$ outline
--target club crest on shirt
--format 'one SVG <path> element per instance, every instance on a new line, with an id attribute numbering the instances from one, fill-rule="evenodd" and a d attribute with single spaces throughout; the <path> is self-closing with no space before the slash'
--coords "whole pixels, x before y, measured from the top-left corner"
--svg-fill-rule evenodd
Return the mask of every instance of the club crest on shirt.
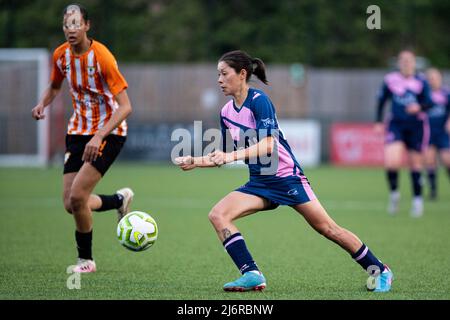
<path id="1" fill-rule="evenodd" d="M 93 76 L 95 74 L 96 70 L 95 66 L 88 66 L 87 68 L 88 74 L 89 76 Z"/>
<path id="2" fill-rule="evenodd" d="M 70 63 L 69 63 L 65 65 L 63 69 L 64 74 L 68 74 L 66 73 L 70 72 Z"/>

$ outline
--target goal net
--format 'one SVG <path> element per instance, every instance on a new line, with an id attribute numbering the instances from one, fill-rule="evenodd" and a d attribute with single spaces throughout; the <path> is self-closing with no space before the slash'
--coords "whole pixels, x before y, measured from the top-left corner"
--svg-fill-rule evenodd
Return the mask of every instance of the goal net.
<path id="1" fill-rule="evenodd" d="M 47 107 L 45 120 L 36 121 L 31 116 L 31 110 L 37 103 L 49 83 L 50 57 L 48 51 L 44 49 L 0 49 L 0 105 L 0 166 L 47 166 L 49 159 L 49 116 Z"/>

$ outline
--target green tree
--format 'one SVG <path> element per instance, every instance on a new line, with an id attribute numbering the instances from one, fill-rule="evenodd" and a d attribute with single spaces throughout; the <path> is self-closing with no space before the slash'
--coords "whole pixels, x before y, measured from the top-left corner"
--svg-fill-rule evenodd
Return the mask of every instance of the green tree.
<path id="1" fill-rule="evenodd" d="M 285 0 L 281 1 L 265 0 L 115 0 L 91 0 L 82 2 L 88 10 L 92 19 L 90 35 L 108 46 L 121 61 L 184 62 L 214 61 L 226 51 L 239 48 L 262 58 L 267 62 L 282 63 L 302 62 L 316 67 L 386 67 L 386 61 L 405 46 L 414 48 L 419 54 L 427 57 L 434 65 L 444 68 L 450 68 L 449 54 L 450 48 L 449 28 L 450 2 L 446 0 L 380 0 L 376 3 L 381 9 L 381 30 L 369 30 L 366 26 L 366 8 L 373 3 L 368 0 L 355 1 L 351 0 L 332 1 L 328 0 Z M 0 0 L 0 26 L 1 30 L 0 47 L 45 47 L 51 50 L 64 41 L 61 25 L 62 11 L 69 2 L 60 0 Z"/>

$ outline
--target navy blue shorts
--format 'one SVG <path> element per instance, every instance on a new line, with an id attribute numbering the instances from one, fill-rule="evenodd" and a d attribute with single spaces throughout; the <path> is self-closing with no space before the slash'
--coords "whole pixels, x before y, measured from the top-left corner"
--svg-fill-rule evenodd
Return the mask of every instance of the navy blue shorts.
<path id="1" fill-rule="evenodd" d="M 394 142 L 399 141 L 403 142 L 408 150 L 414 150 L 420 152 L 424 151 L 428 145 L 430 134 L 428 119 L 426 118 L 421 120 L 409 121 L 403 121 L 391 120 L 388 124 L 387 128 L 386 143 L 390 143 Z"/>
<path id="2" fill-rule="evenodd" d="M 430 142 L 429 144 L 434 146 L 439 150 L 446 149 L 450 149 L 450 140 L 449 135 L 446 131 L 445 129 L 431 129 Z"/>
<path id="3" fill-rule="evenodd" d="M 317 198 L 316 197 L 310 186 L 309 182 L 305 176 L 291 176 L 287 177 L 265 176 L 251 176 L 250 180 L 246 184 L 235 190 L 241 192 L 257 196 L 266 199 L 270 202 L 270 206 L 265 210 L 270 210 L 274 209 L 280 205 L 287 205 L 291 206 L 308 202 Z"/>

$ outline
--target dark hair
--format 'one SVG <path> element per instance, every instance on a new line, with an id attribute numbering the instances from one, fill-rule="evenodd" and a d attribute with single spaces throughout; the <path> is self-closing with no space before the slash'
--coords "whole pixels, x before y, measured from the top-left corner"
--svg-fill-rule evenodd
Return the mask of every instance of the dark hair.
<path id="1" fill-rule="evenodd" d="M 89 16 L 87 11 L 86 8 L 81 5 L 77 3 L 72 3 L 65 7 L 65 9 L 63 11 L 63 17 L 67 12 L 68 8 L 71 6 L 76 6 L 78 7 L 83 18 L 85 22 L 88 22 L 89 20 Z"/>
<path id="2" fill-rule="evenodd" d="M 249 81 L 252 74 L 253 74 L 265 84 L 267 85 L 268 83 L 266 76 L 265 66 L 262 60 L 258 58 L 253 58 L 245 52 L 240 50 L 236 50 L 229 52 L 225 53 L 219 60 L 225 62 L 238 73 L 243 69 L 247 72 L 246 80 Z"/>

